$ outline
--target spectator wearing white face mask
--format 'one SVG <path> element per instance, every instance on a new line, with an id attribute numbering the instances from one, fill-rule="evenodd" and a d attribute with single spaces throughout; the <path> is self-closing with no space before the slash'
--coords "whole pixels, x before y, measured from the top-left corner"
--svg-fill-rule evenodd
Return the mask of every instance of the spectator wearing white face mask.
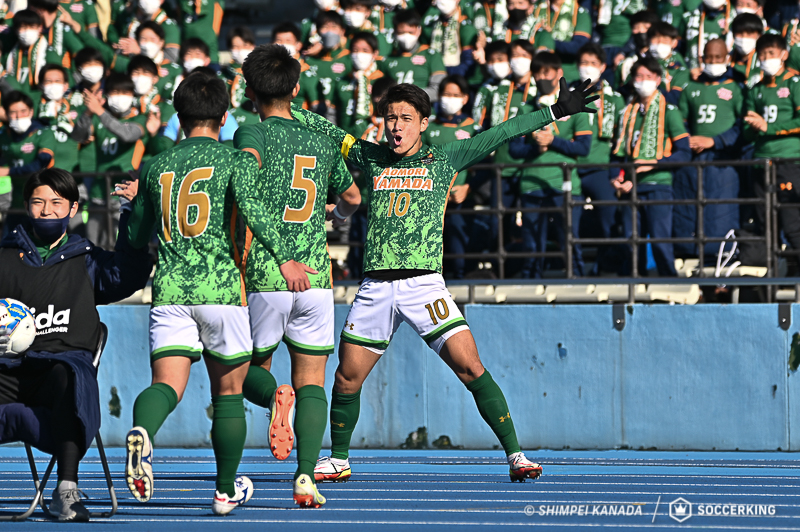
<path id="1" fill-rule="evenodd" d="M 673 200 L 672 170 L 658 167 L 659 162 L 688 162 L 691 156 L 689 140 L 680 111 L 666 102 L 664 95 L 657 90 L 664 74 L 656 58 L 648 56 L 639 60 L 631 69 L 631 73 L 635 94 L 626 107 L 618 127 L 616 156 L 627 162 L 642 164 L 633 175 L 629 169 L 612 183 L 625 200 L 633 187 L 633 179 L 637 179 L 637 195 L 640 200 Z M 648 235 L 652 238 L 669 238 L 672 233 L 673 205 L 645 205 L 638 208 L 639 235 Z M 675 276 L 673 244 L 652 243 L 652 249 L 659 277 Z M 638 267 L 641 274 L 646 273 L 647 257 L 645 246 L 641 245 L 638 254 Z M 632 218 L 629 209 L 623 209 L 623 220 L 626 237 L 632 235 Z M 628 259 L 621 274 L 630 275 L 632 264 Z"/>
<path id="2" fill-rule="evenodd" d="M 703 56 L 703 72 L 696 81 L 691 81 L 681 95 L 679 109 L 686 121 L 693 161 L 727 161 L 741 158 L 742 107 L 744 98 L 740 86 L 734 79 L 725 42 L 720 39 L 708 41 Z M 733 166 L 705 166 L 703 170 L 703 196 L 712 200 L 737 198 L 739 194 L 739 175 Z M 703 209 L 703 224 L 705 237 L 724 237 L 731 229 L 739 229 L 739 204 L 708 204 Z M 693 237 L 697 232 L 697 208 L 693 205 L 675 205 L 673 219 L 673 237 Z M 688 165 L 674 172 L 673 188 L 676 199 L 697 199 L 697 169 Z M 674 244 L 676 256 L 696 256 L 698 247 L 693 244 Z M 719 242 L 705 245 L 705 259 L 708 265 L 716 260 L 720 246 Z"/>
<path id="3" fill-rule="evenodd" d="M 332 89 L 338 79 L 349 74 L 352 68 L 352 63 L 349 51 L 346 47 L 347 39 L 345 35 L 345 25 L 343 17 L 334 11 L 326 11 L 319 14 L 316 22 L 320 37 L 319 53 L 314 55 L 308 54 L 306 60 L 310 68 L 309 72 L 313 75 L 317 83 L 318 90 L 317 94 L 320 105 L 330 99 Z M 313 107 L 313 101 L 310 110 L 323 113 L 324 109 Z"/>
<path id="4" fill-rule="evenodd" d="M 745 102 L 744 131 L 745 139 L 754 143 L 754 158 L 771 158 L 792 157 L 800 152 L 800 83 L 795 72 L 784 68 L 788 54 L 784 37 L 774 34 L 765 34 L 757 40 L 756 51 L 763 77 L 746 95 Z M 797 192 L 800 185 L 800 171 L 795 164 L 779 164 L 776 168 L 778 190 L 777 198 L 780 203 L 800 203 L 800 197 Z M 779 209 L 780 228 L 793 249 L 800 250 L 800 208 Z M 752 181 L 755 185 L 754 196 L 765 197 L 764 184 L 756 169 Z M 765 225 L 765 212 L 763 207 L 756 208 L 757 221 L 762 231 Z"/>
<path id="5" fill-rule="evenodd" d="M 707 42 L 712 39 L 721 38 L 725 39 L 729 31 L 729 27 L 733 18 L 730 0 L 703 0 L 702 4 L 695 10 L 684 13 L 683 18 L 685 49 L 689 69 L 694 70 L 700 67 L 700 58 Z"/>
<path id="6" fill-rule="evenodd" d="M 164 0 L 135 0 L 126 7 L 125 3 L 114 3 L 112 9 L 117 9 L 112 15 L 114 22 L 107 30 L 107 42 L 111 43 L 114 48 L 124 55 L 132 56 L 144 53 L 140 47 L 136 33 L 140 25 L 151 20 L 162 28 L 164 36 L 164 52 L 166 59 L 174 62 L 178 60 L 181 40 L 181 31 L 176 21 L 168 16 L 162 7 Z"/>
<path id="7" fill-rule="evenodd" d="M 734 70 L 735 80 L 742 85 L 751 88 L 760 80 L 762 76 L 755 50 L 757 40 L 764 32 L 764 28 L 757 16 L 750 14 L 741 14 L 736 17 L 731 24 L 731 33 L 733 37 L 733 47 L 731 51 L 731 63 Z"/>
<path id="8" fill-rule="evenodd" d="M 305 18 L 300 22 L 301 43 L 309 55 L 317 55 L 322 49 L 321 39 L 317 23 L 317 19 L 320 14 L 330 11 L 341 15 L 342 10 L 338 0 L 314 0 L 315 11 L 312 17 Z"/>
<path id="9" fill-rule="evenodd" d="M 170 119 L 175 113 L 173 106 L 164 100 L 158 88 L 158 68 L 152 60 L 142 55 L 132 57 L 128 67 L 128 74 L 133 82 L 135 95 L 133 106 L 142 114 L 152 114 L 159 119 L 161 125 L 158 131 L 150 136 L 146 146 L 144 161 L 173 146 L 172 142 L 163 135 L 163 131 Z"/>
<path id="10" fill-rule="evenodd" d="M 181 73 L 172 79 L 166 81 L 160 88 L 163 100 L 167 102 L 171 105 L 172 103 L 174 92 L 183 80 L 187 76 L 196 69 L 202 67 L 208 67 L 211 63 L 208 46 L 202 40 L 195 38 L 190 38 L 183 42 L 181 48 Z"/>
<path id="11" fill-rule="evenodd" d="M 314 76 L 310 66 L 300 52 L 302 47 L 301 30 L 293 23 L 288 21 L 277 25 L 273 30 L 272 37 L 272 43 L 284 46 L 289 52 L 301 65 L 300 90 L 292 103 L 305 109 L 316 109 L 319 103 L 319 86 L 318 79 Z M 248 106 L 256 114 L 255 106 Z M 241 114 L 235 113 L 238 121 Z M 248 118 L 247 123 L 252 118 L 245 114 Z"/>
<path id="12" fill-rule="evenodd" d="M 34 11 L 25 9 L 16 13 L 13 19 L 17 42 L 9 52 L 6 59 L 5 72 L 9 79 L 17 82 L 11 86 L 29 95 L 34 95 L 39 83 L 39 73 L 46 63 L 61 64 L 61 58 L 48 46 L 47 39 L 41 34 L 43 26 L 41 17 Z"/>
<path id="13" fill-rule="evenodd" d="M 395 35 L 395 46 L 391 53 L 379 64 L 379 68 L 388 76 L 395 80 L 398 84 L 407 83 L 415 85 L 426 91 L 432 103 L 437 100 L 439 83 L 447 75 L 445 66 L 441 55 L 426 44 L 421 44 L 422 28 L 422 23 L 420 15 L 412 9 L 398 11 L 394 19 Z"/>
<path id="14" fill-rule="evenodd" d="M 229 89 L 230 106 L 237 109 L 245 100 L 246 83 L 242 71 L 242 65 L 249 54 L 255 47 L 255 35 L 249 27 L 245 26 L 238 26 L 233 28 L 228 32 L 227 39 L 227 44 L 232 56 L 232 63 L 223 67 L 222 74 Z"/>
<path id="15" fill-rule="evenodd" d="M 459 4 L 459 0 L 435 0 L 433 5 L 423 19 L 423 39 L 430 44 L 430 48 L 441 55 L 448 74 L 455 75 L 467 76 L 475 62 L 473 54 L 478 41 L 478 33 L 467 15 Z"/>
<path id="16" fill-rule="evenodd" d="M 434 119 L 430 121 L 427 129 L 423 134 L 423 143 L 430 145 L 441 145 L 460 140 L 471 138 L 482 130 L 466 112 L 465 107 L 469 99 L 469 86 L 462 76 L 452 75 L 447 77 L 441 82 L 438 110 Z M 448 209 L 448 214 L 445 218 L 444 231 L 444 253 L 462 254 L 471 251 L 469 243 L 474 217 L 452 213 L 474 204 L 468 199 L 470 188 L 468 172 L 463 171 L 458 173 L 452 185 Z M 444 274 L 446 278 L 463 279 L 466 272 L 467 261 L 463 258 L 446 261 Z"/>
<path id="17" fill-rule="evenodd" d="M 690 73 L 685 67 L 684 59 L 675 50 L 679 42 L 677 29 L 663 21 L 652 25 L 648 31 L 649 47 L 649 55 L 655 58 L 659 63 L 664 73 L 659 89 L 666 97 L 667 102 L 673 105 L 677 105 L 682 91 L 690 79 Z M 700 71 L 691 74 L 699 75 Z"/>
<path id="18" fill-rule="evenodd" d="M 54 64 L 47 64 L 40 72 L 40 83 L 41 97 L 36 107 L 35 116 L 41 123 L 52 131 L 56 143 L 53 150 L 55 163 L 55 167 L 72 172 L 78 167 L 80 145 L 70 137 L 78 117 L 78 114 L 70 103 L 68 82 L 69 78 L 68 71 L 60 65 Z"/>
<path id="19" fill-rule="evenodd" d="M 371 95 L 374 82 L 384 77 L 384 73 L 379 70 L 376 62 L 379 56 L 377 39 L 372 33 L 363 32 L 353 35 L 350 44 L 350 55 L 354 69 L 349 75 L 338 80 L 331 94 L 331 99 L 327 103 L 327 118 L 349 133 L 355 135 L 357 131 L 355 125 L 358 120 L 368 121 L 373 114 Z"/>

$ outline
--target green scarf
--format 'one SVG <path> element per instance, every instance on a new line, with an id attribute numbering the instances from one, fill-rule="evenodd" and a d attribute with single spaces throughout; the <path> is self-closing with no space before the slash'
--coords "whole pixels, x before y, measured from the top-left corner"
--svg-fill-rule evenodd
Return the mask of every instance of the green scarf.
<path id="1" fill-rule="evenodd" d="M 645 112 L 637 142 L 633 144 L 635 124 L 637 117 L 643 104 L 637 101 L 631 102 L 626 108 L 622 120 L 622 129 L 617 148 L 618 153 L 620 147 L 624 147 L 626 155 L 636 160 L 657 160 L 663 158 L 663 153 L 665 136 L 664 119 L 666 108 L 666 101 L 660 92 L 656 91 Z"/>
<path id="2" fill-rule="evenodd" d="M 29 57 L 30 61 L 27 67 L 27 80 L 21 80 L 20 77 L 26 67 L 22 67 L 22 61 L 21 60 L 26 52 L 21 50 L 18 44 L 14 45 L 7 58 L 6 65 L 7 74 L 21 83 L 26 83 L 31 87 L 37 86 L 39 82 L 38 76 L 39 72 L 46 62 L 46 54 L 48 47 L 48 42 L 45 36 L 41 35 L 34 45 Z"/>
<path id="3" fill-rule="evenodd" d="M 575 0 L 565 0 L 554 19 L 548 3 L 543 3 L 543 9 L 545 9 L 546 19 L 549 24 L 551 35 L 555 41 L 570 41 L 574 35 L 573 15 L 575 7 Z"/>
<path id="4" fill-rule="evenodd" d="M 600 0 L 598 11 L 598 25 L 607 25 L 611 22 L 612 15 L 631 15 L 646 10 L 646 3 L 642 0 Z"/>
<path id="5" fill-rule="evenodd" d="M 615 119 L 617 112 L 613 88 L 605 80 L 601 80 L 600 100 L 595 104 L 599 112 L 597 118 L 599 125 L 598 130 L 600 139 L 608 140 L 614 137 L 616 123 Z"/>
<path id="6" fill-rule="evenodd" d="M 377 63 L 374 62 L 369 68 L 363 71 L 353 73 L 357 84 L 355 102 L 355 109 L 354 113 L 355 119 L 363 119 L 368 120 L 372 113 L 370 90 L 371 82 L 369 78 L 377 69 Z"/>
<path id="7" fill-rule="evenodd" d="M 445 66 L 449 67 L 458 66 L 460 63 L 461 47 L 459 30 L 460 26 L 459 20 L 461 12 L 459 7 L 446 24 L 439 18 L 435 23 L 431 38 L 430 49 L 440 52 L 443 58 Z"/>

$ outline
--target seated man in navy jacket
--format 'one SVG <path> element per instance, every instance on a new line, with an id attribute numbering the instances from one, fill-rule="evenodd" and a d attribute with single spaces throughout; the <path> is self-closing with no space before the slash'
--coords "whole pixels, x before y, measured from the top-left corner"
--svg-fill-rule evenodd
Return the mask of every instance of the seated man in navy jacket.
<path id="1" fill-rule="evenodd" d="M 77 483 L 78 465 L 100 427 L 99 394 L 95 369 L 92 363 L 100 332 L 100 321 L 96 305 L 117 301 L 144 287 L 152 267 L 146 248 L 139 250 L 132 249 L 127 242 L 127 212 L 122 213 L 116 252 L 104 251 L 82 237 L 65 234 L 69 220 L 77 214 L 79 194 L 77 185 L 72 175 L 63 170 L 51 168 L 32 175 L 25 184 L 24 199 L 32 231 L 18 224 L 0 244 L 0 297 L 17 299 L 29 306 L 36 317 L 37 335 L 29 350 L 20 357 L 9 353 L 9 337 L 0 334 L 0 441 L 12 441 L 25 437 L 31 443 L 56 457 L 58 482 L 50 509 L 62 521 L 89 521 L 89 512 L 81 503 Z"/>

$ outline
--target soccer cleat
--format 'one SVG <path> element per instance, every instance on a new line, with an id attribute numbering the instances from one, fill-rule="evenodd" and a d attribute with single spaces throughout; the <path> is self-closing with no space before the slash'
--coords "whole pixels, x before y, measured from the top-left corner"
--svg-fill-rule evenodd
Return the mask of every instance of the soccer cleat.
<path id="1" fill-rule="evenodd" d="M 315 480 L 319 482 L 331 481 L 332 482 L 340 482 L 347 481 L 351 474 L 351 468 L 349 464 L 349 460 L 341 460 L 325 456 L 319 459 L 314 470 Z"/>
<path id="2" fill-rule="evenodd" d="M 293 429 L 293 424 L 295 397 L 295 393 L 291 386 L 287 385 L 282 385 L 276 391 L 270 406 L 271 417 L 268 434 L 269 445 L 273 455 L 279 460 L 284 460 L 290 455 L 293 445 L 294 436 Z"/>
<path id="3" fill-rule="evenodd" d="M 212 510 L 215 515 L 227 515 L 236 507 L 244 504 L 249 501 L 254 490 L 252 482 L 247 476 L 237 476 L 234 483 L 236 493 L 233 499 L 226 494 L 220 494 L 219 491 L 215 491 L 215 496 L 212 503 Z"/>
<path id="4" fill-rule="evenodd" d="M 134 497 L 141 502 L 146 502 L 151 499 L 153 492 L 152 447 L 147 431 L 143 428 L 138 426 L 131 429 L 127 435 L 126 440 L 127 455 L 125 475 L 127 484 Z"/>
<path id="5" fill-rule="evenodd" d="M 84 522 L 88 522 L 90 517 L 90 513 L 81 502 L 81 495 L 87 496 L 78 489 L 75 482 L 64 481 L 53 491 L 52 498 L 49 510 L 52 515 L 56 516 L 59 521 Z"/>
<path id="6" fill-rule="evenodd" d="M 326 503 L 326 498 L 319 493 L 314 483 L 308 475 L 304 474 L 298 477 L 294 482 L 294 501 L 301 507 L 310 508 L 308 507 L 318 508 Z"/>
<path id="7" fill-rule="evenodd" d="M 522 452 L 521 452 L 508 456 L 510 468 L 509 474 L 512 482 L 516 481 L 523 482 L 528 478 L 532 479 L 536 479 L 541 475 L 543 470 L 541 465 L 528 460 Z"/>

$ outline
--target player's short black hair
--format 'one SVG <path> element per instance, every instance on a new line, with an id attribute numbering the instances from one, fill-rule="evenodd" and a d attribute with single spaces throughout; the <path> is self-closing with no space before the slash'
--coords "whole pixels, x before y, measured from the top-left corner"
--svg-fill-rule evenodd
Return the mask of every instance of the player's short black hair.
<path id="1" fill-rule="evenodd" d="M 52 13 L 56 12 L 60 4 L 59 0 L 29 0 L 27 3 L 27 9 L 40 9 Z"/>
<path id="2" fill-rule="evenodd" d="M 127 67 L 127 74 L 130 75 L 137 70 L 142 70 L 155 76 L 160 78 L 158 67 L 153 60 L 143 55 L 139 55 L 132 57 Z"/>
<path id="3" fill-rule="evenodd" d="M 88 63 L 93 62 L 99 62 L 106 67 L 106 64 L 100 51 L 91 47 L 85 47 L 76 53 L 73 59 L 76 68 L 79 68 Z"/>
<path id="4" fill-rule="evenodd" d="M 440 84 L 438 93 L 440 97 L 448 84 L 454 84 L 458 86 L 460 92 L 465 95 L 469 95 L 469 86 L 466 80 L 463 76 L 459 75 L 449 75 L 442 79 Z"/>
<path id="5" fill-rule="evenodd" d="M 388 111 L 388 105 L 395 103 L 404 102 L 409 104 L 420 114 L 420 118 L 428 118 L 431 114 L 431 103 L 428 95 L 423 89 L 412 84 L 404 83 L 395 86 L 389 89 L 385 97 L 380 100 L 377 111 L 379 116 L 385 116 Z"/>
<path id="6" fill-rule="evenodd" d="M 730 30 L 733 35 L 745 33 L 757 33 L 760 35 L 764 33 L 764 27 L 761 18 L 754 14 L 750 13 L 744 13 L 735 17 L 731 23 Z"/>
<path id="7" fill-rule="evenodd" d="M 226 39 L 227 47 L 230 49 L 232 46 L 232 42 L 235 37 L 239 37 L 243 42 L 255 45 L 256 40 L 254 32 L 247 26 L 236 26 L 229 30 Z"/>
<path id="8" fill-rule="evenodd" d="M 786 40 L 780 34 L 767 33 L 758 38 L 756 42 L 756 53 L 758 53 L 769 48 L 777 48 L 781 50 L 787 50 Z"/>
<path id="9" fill-rule="evenodd" d="M 117 72 L 112 72 L 107 78 L 104 85 L 104 90 L 105 94 L 110 94 L 114 92 L 119 92 L 135 94 L 135 87 L 131 78 L 128 74 Z"/>
<path id="10" fill-rule="evenodd" d="M 633 78 L 640 67 L 641 68 L 645 68 L 649 71 L 658 75 L 659 76 L 663 76 L 663 70 L 661 66 L 656 58 L 651 56 L 646 56 L 637 60 L 632 66 L 630 72 L 630 77 Z"/>
<path id="11" fill-rule="evenodd" d="M 353 35 L 350 42 L 350 50 L 352 51 L 354 43 L 358 41 L 364 41 L 374 52 L 378 50 L 378 43 L 377 39 L 373 33 L 367 32 L 358 32 Z"/>
<path id="12" fill-rule="evenodd" d="M 180 58 L 183 59 L 188 52 L 192 50 L 198 50 L 202 52 L 205 56 L 210 57 L 210 51 L 208 46 L 205 42 L 198 38 L 193 37 L 185 40 L 182 42 L 180 50 Z"/>
<path id="13" fill-rule="evenodd" d="M 509 44 L 504 41 L 497 40 L 487 44 L 485 48 L 485 57 L 487 62 L 491 56 L 495 54 L 500 53 L 510 57 L 510 49 Z"/>
<path id="14" fill-rule="evenodd" d="M 3 97 L 2 105 L 7 114 L 8 114 L 10 106 L 14 104 L 19 102 L 23 102 L 29 108 L 33 109 L 34 105 L 33 100 L 26 94 L 20 91 L 15 91 L 10 92 Z"/>
<path id="15" fill-rule="evenodd" d="M 561 59 L 557 54 L 550 52 L 542 51 L 537 54 L 532 61 L 531 68 L 531 72 L 535 73 L 539 72 L 545 68 L 550 68 L 557 70 L 562 68 L 562 63 Z"/>
<path id="16" fill-rule="evenodd" d="M 404 9 L 397 12 L 393 20 L 393 27 L 396 31 L 400 24 L 406 24 L 412 26 L 422 26 L 422 20 L 420 15 L 415 9 Z"/>
<path id="17" fill-rule="evenodd" d="M 24 26 L 43 26 L 43 21 L 41 16 L 36 12 L 30 9 L 25 9 L 17 12 L 13 18 L 13 26 L 17 31 Z"/>
<path id="18" fill-rule="evenodd" d="M 600 62 L 600 63 L 605 64 L 607 60 L 607 56 L 603 48 L 597 43 L 589 41 L 580 48 L 576 56 L 576 57 L 579 62 L 583 55 L 592 55 L 596 57 Z"/>
<path id="19" fill-rule="evenodd" d="M 527 40 L 523 39 L 516 39 L 509 44 L 509 55 L 512 48 L 516 47 L 521 48 L 533 58 L 537 55 L 537 50 L 533 43 Z"/>
<path id="20" fill-rule="evenodd" d="M 300 42 L 302 39 L 302 33 L 295 23 L 288 21 L 286 21 L 279 24 L 273 29 L 272 34 L 272 41 L 274 42 L 278 34 L 287 33 L 292 33 L 297 41 Z"/>
<path id="21" fill-rule="evenodd" d="M 135 37 L 137 41 L 141 38 L 141 34 L 144 30 L 148 29 L 155 33 L 162 41 L 165 41 L 165 34 L 164 30 L 161 25 L 153 21 L 148 20 L 140 24 L 137 28 L 135 32 Z"/>
<path id="22" fill-rule="evenodd" d="M 329 11 L 320 12 L 315 21 L 315 23 L 318 33 L 324 25 L 328 23 L 332 23 L 339 26 L 343 29 L 345 28 L 344 18 L 337 12 L 333 10 Z"/>
<path id="23" fill-rule="evenodd" d="M 396 86 L 397 82 L 390 76 L 386 76 L 376 80 L 372 85 L 371 98 L 373 102 L 380 102 L 386 95 L 391 88 Z"/>
<path id="24" fill-rule="evenodd" d="M 645 11 L 647 10 L 635 13 L 629 17 L 631 27 L 632 26 L 638 23 L 647 23 L 654 24 L 660 21 L 660 20 L 657 14 L 651 11 Z"/>
<path id="25" fill-rule="evenodd" d="M 210 67 L 206 66 L 202 66 L 194 69 L 191 73 L 192 74 L 196 73 L 205 75 L 211 77 L 219 77 L 218 73 Z"/>
<path id="26" fill-rule="evenodd" d="M 53 190 L 58 196 L 68 200 L 71 204 L 79 202 L 79 193 L 78 186 L 73 176 L 65 170 L 57 168 L 48 168 L 35 173 L 27 178 L 23 191 L 23 200 L 28 203 L 35 189 L 41 186 L 47 186 Z"/>
<path id="27" fill-rule="evenodd" d="M 269 104 L 276 100 L 290 100 L 293 91 L 299 80 L 301 69 L 300 63 L 290 55 L 286 48 L 281 45 L 271 44 L 258 46 L 250 53 L 242 66 L 242 71 L 248 87 L 253 91 L 262 105 Z"/>
<path id="28" fill-rule="evenodd" d="M 45 74 L 51 71 L 59 71 L 63 75 L 65 83 L 70 83 L 71 81 L 67 70 L 61 65 L 53 63 L 46 63 L 39 72 L 39 82 L 41 86 L 45 77 Z"/>
<path id="29" fill-rule="evenodd" d="M 651 25 L 647 32 L 648 41 L 658 36 L 662 36 L 672 39 L 679 39 L 680 35 L 677 28 L 663 21 L 660 21 Z"/>
<path id="30" fill-rule="evenodd" d="M 218 128 L 222 119 L 226 113 L 230 102 L 225 82 L 216 75 L 211 76 L 204 72 L 193 71 L 190 75 L 185 78 L 175 91 L 173 103 L 183 128 L 187 130 L 191 130 L 200 127 Z"/>

